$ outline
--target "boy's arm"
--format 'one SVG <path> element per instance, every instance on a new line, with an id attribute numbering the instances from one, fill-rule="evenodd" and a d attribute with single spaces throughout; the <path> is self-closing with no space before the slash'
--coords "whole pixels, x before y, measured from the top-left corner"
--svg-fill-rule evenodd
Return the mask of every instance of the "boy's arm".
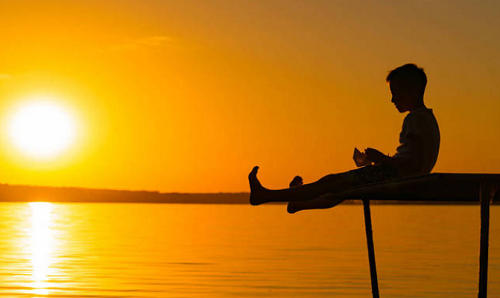
<path id="1" fill-rule="evenodd" d="M 420 172 L 423 162 L 423 140 L 421 136 L 413 134 L 409 134 L 407 137 L 408 143 L 410 149 L 407 155 L 390 157 L 388 163 L 394 166 L 399 169 L 403 169 L 404 172 Z"/>
<path id="2" fill-rule="evenodd" d="M 405 172 L 418 172 L 423 162 L 423 142 L 421 137 L 417 135 L 413 134 L 407 135 L 408 143 L 410 149 L 408 153 L 402 156 L 398 156 L 392 157 L 385 155 L 376 149 L 368 148 L 365 151 L 367 158 L 375 163 L 392 165 L 398 169 L 404 169 Z"/>

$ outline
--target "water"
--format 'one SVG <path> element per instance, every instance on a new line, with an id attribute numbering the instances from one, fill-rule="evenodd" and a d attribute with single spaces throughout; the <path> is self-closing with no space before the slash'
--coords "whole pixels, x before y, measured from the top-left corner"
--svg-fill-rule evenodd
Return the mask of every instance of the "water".
<path id="1" fill-rule="evenodd" d="M 362 205 L 339 206 L 330 210 L 318 210 L 289 215 L 283 205 L 256 207 L 236 205 L 72 204 L 27 203 L 1 203 L 0 208 L 0 296 L 11 297 L 331 297 L 371 297 Z M 477 297 L 479 246 L 479 206 L 372 206 L 372 217 L 381 297 Z M 489 297 L 500 297 L 500 208 L 492 207 L 490 233 Z"/>

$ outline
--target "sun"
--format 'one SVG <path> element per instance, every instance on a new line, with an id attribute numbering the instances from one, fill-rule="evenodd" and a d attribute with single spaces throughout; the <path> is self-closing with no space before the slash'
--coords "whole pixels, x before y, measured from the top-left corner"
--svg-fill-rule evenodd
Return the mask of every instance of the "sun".
<path id="1" fill-rule="evenodd" d="M 8 123 L 8 131 L 9 137 L 15 147 L 23 154 L 30 157 L 38 159 L 50 159 L 59 156 L 68 149 L 74 142 L 76 135 L 76 127 L 74 119 L 68 109 L 54 101 L 37 99 L 21 105 L 13 114 Z"/>

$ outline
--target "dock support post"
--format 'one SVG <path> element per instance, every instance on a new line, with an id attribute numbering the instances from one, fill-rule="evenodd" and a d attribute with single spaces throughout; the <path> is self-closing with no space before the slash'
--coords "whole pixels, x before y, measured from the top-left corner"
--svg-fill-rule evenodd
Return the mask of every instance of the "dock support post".
<path id="1" fill-rule="evenodd" d="M 480 187 L 481 220 L 480 249 L 479 284 L 479 289 L 478 298 L 487 298 L 487 285 L 488 263 L 489 230 L 490 202 L 494 198 L 497 187 L 497 185 L 487 183 L 483 183 Z"/>
<path id="2" fill-rule="evenodd" d="M 369 261 L 371 280 L 372 292 L 373 298 L 379 298 L 379 294 L 377 274 L 375 258 L 374 246 L 373 239 L 371 219 L 370 205 L 370 201 L 364 198 L 363 203 L 364 207 L 365 225 L 366 236 L 368 249 Z"/>

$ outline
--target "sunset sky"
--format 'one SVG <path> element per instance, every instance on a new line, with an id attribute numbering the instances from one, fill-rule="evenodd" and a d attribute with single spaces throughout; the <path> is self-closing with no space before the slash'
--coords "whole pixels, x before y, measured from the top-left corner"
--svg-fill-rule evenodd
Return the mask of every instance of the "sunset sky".
<path id="1" fill-rule="evenodd" d="M 429 80 L 425 100 L 427 106 L 433 109 L 441 129 L 441 149 L 435 172 L 500 173 L 500 34 L 500 1 L 411 0 L 407 1 L 254 1 L 72 0 L 48 1 L 0 0 L 0 183 L 184 192 L 230 192 L 249 191 L 247 174 L 255 164 L 261 166 L 259 176 L 264 185 L 273 188 L 285 187 L 294 175 L 301 175 L 307 183 L 330 173 L 350 170 L 355 167 L 352 157 L 353 148 L 373 147 L 392 155 L 398 145 L 398 137 L 405 114 L 399 114 L 393 105 L 385 79 L 389 70 L 411 61 L 424 68 Z M 75 124 L 74 139 L 67 149 L 48 159 L 27 155 L 16 147 L 9 135 L 10 120 L 19 108 L 41 99 L 52 102 L 66 111 Z"/>

